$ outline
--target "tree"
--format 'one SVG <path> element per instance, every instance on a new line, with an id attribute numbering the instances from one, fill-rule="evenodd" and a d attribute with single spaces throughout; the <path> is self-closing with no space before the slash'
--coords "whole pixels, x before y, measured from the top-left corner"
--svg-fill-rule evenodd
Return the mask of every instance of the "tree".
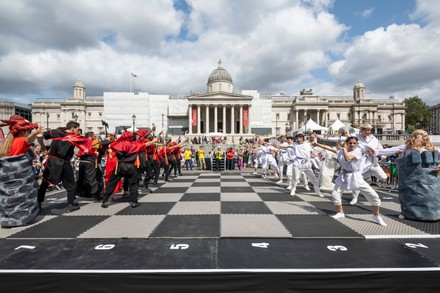
<path id="1" fill-rule="evenodd" d="M 431 114 L 429 110 L 429 106 L 422 100 L 418 96 L 414 96 L 404 100 L 406 107 L 405 115 L 406 125 L 406 130 L 411 133 L 416 129 L 425 129 L 429 127 L 430 122 Z"/>

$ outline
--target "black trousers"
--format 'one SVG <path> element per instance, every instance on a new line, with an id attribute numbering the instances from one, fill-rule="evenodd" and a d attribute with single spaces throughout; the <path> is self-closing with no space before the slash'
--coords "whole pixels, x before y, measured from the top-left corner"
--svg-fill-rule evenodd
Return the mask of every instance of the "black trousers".
<path id="1" fill-rule="evenodd" d="M 75 199 L 75 191 L 76 187 L 73 168 L 69 161 L 65 161 L 64 164 L 55 170 L 51 170 L 51 172 L 60 172 L 60 181 L 62 181 L 63 185 L 67 192 L 67 204 L 73 204 Z M 39 188 L 38 193 L 38 199 L 39 203 L 43 202 L 44 200 L 47 189 L 50 183 L 44 178 Z"/>
<path id="2" fill-rule="evenodd" d="M 168 164 L 166 162 L 164 158 L 162 158 L 161 161 L 161 166 L 164 170 L 165 177 L 164 180 L 167 181 L 168 181 L 169 175 L 169 161 Z"/>
<path id="3" fill-rule="evenodd" d="M 102 200 L 107 201 L 113 192 L 120 179 L 124 177 L 124 183 L 127 182 L 129 191 L 130 197 L 131 202 L 138 202 L 138 177 L 137 168 L 132 164 L 126 164 L 119 162 L 118 164 L 118 168 L 113 171 L 106 187 L 106 191 Z"/>
<path id="4" fill-rule="evenodd" d="M 87 160 L 80 160 L 79 165 L 78 178 L 76 184 L 76 194 L 80 196 L 88 197 L 92 197 L 99 198 L 99 187 L 97 177 L 97 170 L 95 161 Z"/>
<path id="5" fill-rule="evenodd" d="M 147 187 L 151 179 L 153 179 L 154 182 L 157 183 L 160 173 L 160 168 L 159 161 L 157 160 L 148 160 L 146 163 L 146 176 L 144 180 L 144 186 Z"/>

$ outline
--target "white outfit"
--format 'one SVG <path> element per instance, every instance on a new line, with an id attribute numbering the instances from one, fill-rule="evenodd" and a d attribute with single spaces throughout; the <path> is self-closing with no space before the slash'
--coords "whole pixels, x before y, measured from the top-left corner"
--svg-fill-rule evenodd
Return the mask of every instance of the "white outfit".
<path id="1" fill-rule="evenodd" d="M 263 145 L 259 148 L 262 152 L 261 156 L 262 172 L 263 176 L 265 176 L 268 168 L 269 166 L 273 168 L 279 174 L 279 170 L 275 156 L 275 152 L 276 150 L 277 149 L 272 146 Z"/>
<path id="2" fill-rule="evenodd" d="M 336 163 L 336 157 L 334 153 L 326 150 L 324 155 L 325 159 L 320 169 L 318 180 L 319 181 L 320 189 L 327 190 L 333 190 L 334 186 L 334 184 L 332 181 L 333 178 L 335 173 Z"/>
<path id="3" fill-rule="evenodd" d="M 291 147 L 287 149 L 289 160 L 288 167 L 291 167 L 292 177 L 291 182 L 289 187 L 291 187 L 291 195 L 295 195 L 296 189 L 299 179 L 302 171 L 312 183 L 314 187 L 315 193 L 320 196 L 324 196 L 319 192 L 319 184 L 317 179 L 314 173 L 311 168 L 311 160 L 310 155 L 312 147 L 310 143 L 301 143 L 303 144 L 294 143 Z"/>
<path id="4" fill-rule="evenodd" d="M 362 151 L 360 148 L 356 148 L 356 149 L 348 153 L 355 156 L 355 158 L 349 161 L 345 160 L 344 154 L 344 150 L 339 150 L 337 153 L 338 162 L 342 165 L 342 172 L 335 181 L 335 186 L 332 193 L 332 200 L 335 205 L 342 205 L 341 195 L 344 190 L 360 190 L 362 193 L 373 206 L 380 206 L 381 202 L 379 197 L 375 190 L 363 179 L 362 174 Z"/>
<path id="5" fill-rule="evenodd" d="M 358 137 L 358 145 L 362 150 L 364 155 L 362 159 L 361 167 L 364 178 L 367 178 L 371 176 L 374 176 L 381 180 L 387 179 L 387 175 L 379 165 L 375 156 L 366 154 L 366 151 L 369 149 L 378 150 L 383 148 L 381 144 L 377 138 L 373 135 L 365 137 L 360 134 L 356 137 Z"/>

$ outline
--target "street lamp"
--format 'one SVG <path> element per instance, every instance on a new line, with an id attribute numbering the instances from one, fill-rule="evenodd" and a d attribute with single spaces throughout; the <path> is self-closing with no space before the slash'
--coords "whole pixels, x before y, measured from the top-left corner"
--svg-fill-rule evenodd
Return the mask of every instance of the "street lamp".
<path id="1" fill-rule="evenodd" d="M 276 137 L 280 136 L 279 135 L 278 122 L 279 117 L 279 113 L 277 113 L 276 116 Z"/>
<path id="2" fill-rule="evenodd" d="M 164 128 L 164 114 L 162 113 L 161 117 L 162 115 L 162 132 Z"/>
<path id="3" fill-rule="evenodd" d="M 287 137 L 287 130 L 289 126 L 289 123 L 286 122 L 285 125 L 285 133 Z"/>
<path id="4" fill-rule="evenodd" d="M 132 115 L 133 123 L 133 133 L 135 133 L 135 123 L 136 115 L 134 114 Z"/>
<path id="5" fill-rule="evenodd" d="M 78 115 L 76 113 L 73 117 L 73 118 L 76 123 L 78 119 Z"/>
<path id="6" fill-rule="evenodd" d="M 45 128 L 49 129 L 49 114 L 50 113 L 46 112 L 46 125 L 47 127 Z"/>

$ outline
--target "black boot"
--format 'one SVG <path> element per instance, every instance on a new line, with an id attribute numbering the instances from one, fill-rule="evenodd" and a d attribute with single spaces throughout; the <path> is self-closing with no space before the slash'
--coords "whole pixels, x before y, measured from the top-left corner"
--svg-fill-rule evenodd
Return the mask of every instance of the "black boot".
<path id="1" fill-rule="evenodd" d="M 79 204 L 75 203 L 77 204 L 73 203 L 75 204 L 68 204 L 67 206 L 66 213 L 70 213 L 74 211 L 79 210 L 80 208 Z"/>
<path id="2" fill-rule="evenodd" d="M 109 204 L 109 201 L 107 200 L 103 200 L 102 204 L 101 205 L 102 208 L 108 208 Z"/>

